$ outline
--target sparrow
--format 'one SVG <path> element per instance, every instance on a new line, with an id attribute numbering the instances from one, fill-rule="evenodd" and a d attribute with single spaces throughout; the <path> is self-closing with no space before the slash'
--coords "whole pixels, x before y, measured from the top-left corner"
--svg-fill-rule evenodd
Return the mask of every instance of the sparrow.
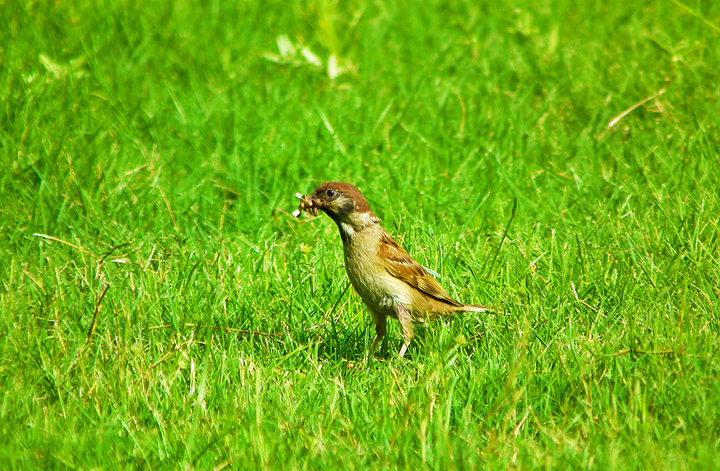
<path id="1" fill-rule="evenodd" d="M 400 357 L 404 356 L 413 337 L 413 324 L 425 324 L 429 321 L 451 316 L 458 312 L 487 312 L 489 307 L 462 303 L 452 298 L 432 275 L 405 251 L 380 224 L 381 220 L 373 213 L 361 192 L 351 184 L 340 182 L 327 182 L 318 186 L 311 195 L 295 195 L 301 199 L 299 207 L 293 214 L 296 218 L 305 210 L 316 216 L 321 210 L 336 223 L 342 240 L 346 273 L 352 285 L 371 313 L 375 326 L 376 333 L 370 352 L 372 353 L 385 334 L 388 317 L 396 319 L 400 324 L 403 343 L 399 352 Z"/>

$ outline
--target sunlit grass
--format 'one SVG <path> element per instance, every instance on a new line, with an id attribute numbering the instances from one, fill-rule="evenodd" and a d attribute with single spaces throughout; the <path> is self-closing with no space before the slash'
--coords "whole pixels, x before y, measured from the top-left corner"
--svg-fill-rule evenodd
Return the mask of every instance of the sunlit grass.
<path id="1" fill-rule="evenodd" d="M 521 4 L 462 2 L 211 2 L 95 3 L 80 1 L 70 5 L 11 2 L 0 8 L 0 195 L 0 386 L 0 456 L 9 468 L 319 468 L 710 469 L 717 466 L 720 446 L 719 199 L 720 191 L 718 9 L 714 4 L 600 2 Z M 346 281 L 338 233 L 328 217 L 293 219 L 294 195 L 330 179 L 350 181 L 361 189 L 386 226 L 420 262 L 438 272 L 449 292 L 463 301 L 501 306 L 511 315 L 467 315 L 420 330 L 405 359 L 398 359 L 399 328 L 392 322 L 380 360 L 365 358 L 374 333 L 369 315 Z"/>

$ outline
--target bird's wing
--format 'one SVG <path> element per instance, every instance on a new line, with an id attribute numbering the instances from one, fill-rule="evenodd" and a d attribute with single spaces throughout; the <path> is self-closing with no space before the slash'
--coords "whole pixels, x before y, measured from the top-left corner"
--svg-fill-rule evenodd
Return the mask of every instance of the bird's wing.
<path id="1" fill-rule="evenodd" d="M 386 270 L 393 276 L 424 293 L 440 301 L 445 302 L 454 306 L 461 306 L 461 304 L 451 298 L 441 285 L 425 269 L 412 259 L 404 249 L 388 234 L 384 232 L 381 238 L 378 250 L 378 254 Z"/>

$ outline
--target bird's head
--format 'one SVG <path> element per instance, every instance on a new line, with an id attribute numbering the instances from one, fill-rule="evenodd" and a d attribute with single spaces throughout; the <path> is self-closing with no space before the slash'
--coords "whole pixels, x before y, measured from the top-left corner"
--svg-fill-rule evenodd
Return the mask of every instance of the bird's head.
<path id="1" fill-rule="evenodd" d="M 324 212 L 335 221 L 344 237 L 355 233 L 368 225 L 379 222 L 379 220 L 370 209 L 362 193 L 355 186 L 342 182 L 327 182 L 318 186 L 311 195 L 302 195 L 299 211 L 307 210 L 317 215 L 319 209 Z"/>

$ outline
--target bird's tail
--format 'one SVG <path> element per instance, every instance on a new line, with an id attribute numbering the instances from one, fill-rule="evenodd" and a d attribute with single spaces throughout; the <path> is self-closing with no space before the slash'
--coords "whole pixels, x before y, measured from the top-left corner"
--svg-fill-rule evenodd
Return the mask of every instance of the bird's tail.
<path id="1" fill-rule="evenodd" d="M 486 306 L 467 304 L 463 304 L 459 310 L 463 312 L 473 312 L 482 313 L 489 312 L 493 312 L 495 311 L 491 308 Z"/>
<path id="2" fill-rule="evenodd" d="M 467 304 L 463 304 L 457 311 L 466 312 L 486 313 L 499 314 L 509 314 L 509 312 L 504 311 L 501 309 L 495 307 Z"/>

